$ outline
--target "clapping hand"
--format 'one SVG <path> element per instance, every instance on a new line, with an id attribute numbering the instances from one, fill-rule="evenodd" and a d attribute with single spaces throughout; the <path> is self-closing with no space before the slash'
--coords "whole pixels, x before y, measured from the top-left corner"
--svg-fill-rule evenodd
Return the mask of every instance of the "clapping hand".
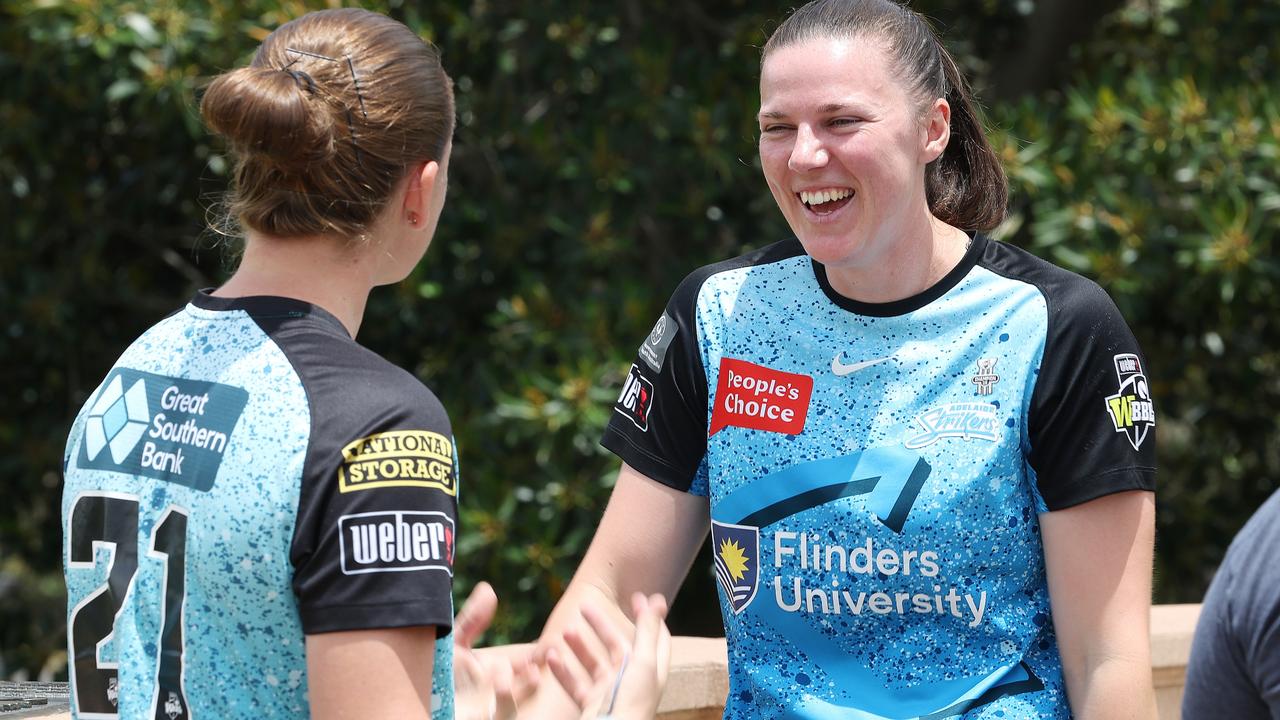
<path id="1" fill-rule="evenodd" d="M 666 599 L 658 594 L 647 597 L 637 592 L 632 599 L 635 633 L 630 642 L 600 609 L 592 605 L 583 605 L 581 612 L 584 621 L 566 630 L 564 640 L 576 657 L 585 675 L 570 665 L 560 651 L 554 647 L 548 650 L 546 660 L 555 677 L 582 712 L 581 718 L 595 718 L 605 713 L 619 720 L 648 720 L 654 716 L 665 685 L 669 669 L 671 635 L 664 622 L 667 611 Z"/>
<path id="2" fill-rule="evenodd" d="M 481 657 L 475 652 L 474 643 L 492 621 L 497 607 L 496 594 L 488 583 L 480 582 L 475 587 L 455 619 L 453 631 L 454 644 L 455 710 L 457 720 L 511 720 L 516 717 L 518 703 L 529 697 L 537 685 L 541 670 L 530 651 Z"/>

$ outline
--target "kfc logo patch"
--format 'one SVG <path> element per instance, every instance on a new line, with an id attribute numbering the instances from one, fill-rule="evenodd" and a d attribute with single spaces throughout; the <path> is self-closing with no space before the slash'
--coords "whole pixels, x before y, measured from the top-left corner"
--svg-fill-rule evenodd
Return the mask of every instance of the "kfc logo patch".
<path id="1" fill-rule="evenodd" d="M 652 408 L 654 397 L 653 383 L 646 379 L 638 366 L 633 364 L 614 408 L 619 413 L 628 418 L 640 431 L 647 432 L 650 412 Z"/>

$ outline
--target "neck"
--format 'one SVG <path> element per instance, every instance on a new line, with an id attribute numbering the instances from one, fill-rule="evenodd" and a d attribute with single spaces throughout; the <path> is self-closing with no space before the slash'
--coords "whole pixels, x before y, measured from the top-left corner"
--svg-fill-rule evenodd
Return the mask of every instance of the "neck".
<path id="1" fill-rule="evenodd" d="M 319 306 L 337 317 L 353 338 L 357 334 L 369 293 L 374 285 L 373 265 L 368 259 L 368 254 L 353 250 L 346 240 L 325 237 L 279 238 L 250 231 L 247 235 L 243 257 L 238 268 L 231 278 L 214 292 L 215 296 L 230 298 L 263 295 L 287 297 Z"/>
<path id="2" fill-rule="evenodd" d="M 969 237 L 962 231 L 929 215 L 898 238 L 890 239 L 884 251 L 855 266 L 827 266 L 826 271 L 830 285 L 839 294 L 857 301 L 871 303 L 887 303 L 911 297 L 924 291 L 935 284 L 960 263 L 968 247 Z"/>

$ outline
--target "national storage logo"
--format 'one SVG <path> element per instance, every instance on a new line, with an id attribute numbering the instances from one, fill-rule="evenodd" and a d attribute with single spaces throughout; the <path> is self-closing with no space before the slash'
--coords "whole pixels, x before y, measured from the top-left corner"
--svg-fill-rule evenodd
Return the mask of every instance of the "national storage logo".
<path id="1" fill-rule="evenodd" d="M 450 438 L 438 433 L 424 430 L 397 430 L 373 434 L 351 442 L 342 448 L 343 461 L 338 471 L 339 489 L 341 493 L 388 487 L 417 487 L 437 489 L 449 495 L 456 495 L 454 471 L 454 448 Z"/>
<path id="2" fill-rule="evenodd" d="M 212 487 L 235 426 L 247 402 L 248 394 L 241 388 L 216 383 L 169 377 L 117 367 L 109 376 L 104 389 L 88 409 L 77 467 L 123 472 L 150 477 L 205 491 Z"/>

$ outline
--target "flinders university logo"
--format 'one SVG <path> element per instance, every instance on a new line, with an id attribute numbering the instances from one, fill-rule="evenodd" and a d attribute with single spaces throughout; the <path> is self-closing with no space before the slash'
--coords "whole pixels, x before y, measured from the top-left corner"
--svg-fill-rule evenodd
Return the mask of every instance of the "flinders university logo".
<path id="1" fill-rule="evenodd" d="M 247 402 L 248 394 L 244 389 L 222 384 L 162 376 L 125 368 L 115 368 L 110 375 L 104 389 L 90 406 L 85 419 L 83 440 L 77 460 L 77 467 L 122 472 L 150 477 L 205 491 L 212 487 L 233 430 Z"/>
<path id="2" fill-rule="evenodd" d="M 711 528 L 716 576 L 735 614 L 741 613 L 755 598 L 759 577 L 759 530 L 755 527 L 722 523 L 712 520 Z"/>

